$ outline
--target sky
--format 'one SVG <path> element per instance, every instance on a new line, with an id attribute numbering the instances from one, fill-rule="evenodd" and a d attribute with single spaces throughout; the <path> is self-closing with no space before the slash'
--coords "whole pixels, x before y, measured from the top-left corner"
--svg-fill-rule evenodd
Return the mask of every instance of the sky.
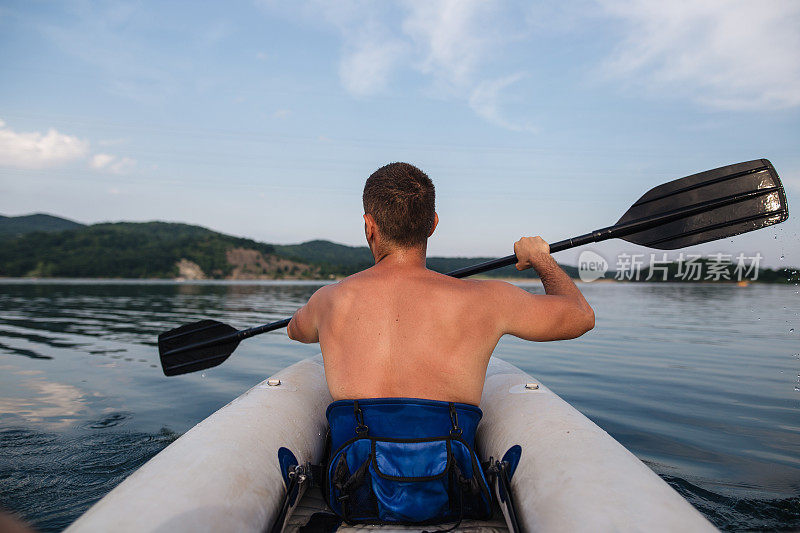
<path id="1" fill-rule="evenodd" d="M 8 216 L 45 212 L 83 222 L 160 220 L 185 222 L 271 243 L 294 243 L 320 238 L 351 245 L 364 244 L 361 197 L 364 180 L 377 168 L 392 161 L 409 161 L 428 173 L 436 185 L 440 224 L 429 244 L 429 254 L 449 256 L 505 256 L 521 235 L 540 235 L 552 242 L 613 224 L 641 194 L 660 183 L 724 165 L 760 158 L 770 158 L 784 182 L 792 214 L 800 197 L 800 2 L 733 0 L 671 1 L 618 0 L 521 2 L 478 0 L 169 2 L 1 1 L 0 6 L 0 214 Z M 782 225 L 688 250 L 697 253 L 761 253 L 767 266 L 800 265 L 799 224 L 794 214 Z M 618 240 L 588 247 L 614 263 L 617 254 L 653 252 Z M 558 254 L 559 261 L 576 264 L 577 250 Z"/>

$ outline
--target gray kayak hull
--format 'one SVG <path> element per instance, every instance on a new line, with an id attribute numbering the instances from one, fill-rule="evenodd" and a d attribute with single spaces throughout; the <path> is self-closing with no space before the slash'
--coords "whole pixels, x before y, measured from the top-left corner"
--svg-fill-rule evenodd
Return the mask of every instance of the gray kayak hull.
<path id="1" fill-rule="evenodd" d="M 135 532 L 262 531 L 275 521 L 286 491 L 277 459 L 278 447 L 290 448 L 300 462 L 320 462 L 326 428 L 325 409 L 332 400 L 326 385 L 321 355 L 295 364 L 272 376 L 282 383 L 273 387 L 265 380 L 198 424 L 141 467 L 96 504 L 66 530 L 71 533 L 100 531 Z M 537 380 L 511 364 L 493 356 L 489 366 L 480 407 L 485 414 L 477 433 L 478 456 L 500 458 L 513 444 L 522 446 L 522 457 L 511 482 L 520 524 L 525 531 L 563 532 L 586 531 L 716 531 L 711 524 L 664 481 L 617 441 L 545 386 L 525 388 Z M 486 524 L 485 531 L 497 531 L 496 524 Z M 470 524 L 469 531 L 481 531 L 480 524 Z"/>

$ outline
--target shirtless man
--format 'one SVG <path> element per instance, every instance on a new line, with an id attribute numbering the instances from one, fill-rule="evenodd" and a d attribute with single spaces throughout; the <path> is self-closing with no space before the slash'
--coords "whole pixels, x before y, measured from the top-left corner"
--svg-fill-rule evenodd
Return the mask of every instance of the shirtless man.
<path id="1" fill-rule="evenodd" d="M 366 182 L 363 195 L 365 234 L 376 264 L 335 284 L 320 288 L 293 317 L 288 327 L 289 338 L 306 343 L 320 343 L 328 386 L 334 400 L 388 397 L 406 397 L 479 404 L 489 359 L 499 339 L 506 333 L 532 342 L 576 338 L 594 327 L 594 312 L 573 282 L 551 257 L 548 244 L 539 237 L 522 237 L 514 246 L 518 271 L 533 267 L 541 277 L 546 295 L 535 295 L 504 281 L 460 280 L 426 269 L 426 243 L 438 223 L 434 199 L 434 186 L 426 174 L 407 163 L 394 163 L 378 169 Z"/>

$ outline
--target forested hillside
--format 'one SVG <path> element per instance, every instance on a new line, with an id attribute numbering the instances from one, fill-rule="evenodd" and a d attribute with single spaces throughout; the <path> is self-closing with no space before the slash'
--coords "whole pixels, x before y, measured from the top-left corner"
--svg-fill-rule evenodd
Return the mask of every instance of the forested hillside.
<path id="1" fill-rule="evenodd" d="M 23 217 L 0 217 L 0 276 L 7 277 L 234 279 L 328 279 L 349 275 L 373 265 L 372 255 L 366 246 L 347 246 L 323 240 L 315 240 L 293 245 L 274 245 L 223 234 L 202 227 L 184 224 L 159 222 L 135 223 L 126 222 L 98 224 L 87 226 L 49 215 L 32 215 Z M 689 265 L 670 264 L 666 271 L 666 281 L 735 281 L 739 278 L 734 263 L 715 266 L 706 259 L 697 262 L 701 275 L 689 279 L 684 275 Z M 490 257 L 428 257 L 428 268 L 444 273 L 494 259 Z M 759 269 L 758 281 L 797 283 L 799 277 L 795 269 Z M 521 272 L 510 266 L 484 274 L 493 277 L 534 278 L 538 275 L 531 269 Z M 663 275 L 652 276 L 646 266 L 637 277 L 618 276 L 627 281 L 662 281 Z M 578 277 L 577 267 L 561 265 L 571 277 Z M 707 277 L 710 266 L 714 267 L 715 279 Z M 606 278 L 615 277 L 615 272 L 608 272 Z"/>
<path id="2" fill-rule="evenodd" d="M 297 265 L 274 256 L 274 247 L 251 240 L 224 235 L 201 227 L 174 223 L 150 222 L 146 223 L 120 223 L 98 224 L 78 229 L 52 233 L 38 232 L 28 233 L 20 237 L 4 239 L 1 243 L 0 276 L 147 278 L 174 278 L 181 274 L 181 264 L 192 278 L 260 277 L 302 276 L 314 274 L 306 265 Z"/>
<path id="3" fill-rule="evenodd" d="M 85 225 L 66 219 L 46 214 L 33 214 L 24 216 L 8 217 L 0 215 L 0 237 L 16 237 L 27 233 L 39 231 L 44 232 L 54 232 L 80 228 Z"/>

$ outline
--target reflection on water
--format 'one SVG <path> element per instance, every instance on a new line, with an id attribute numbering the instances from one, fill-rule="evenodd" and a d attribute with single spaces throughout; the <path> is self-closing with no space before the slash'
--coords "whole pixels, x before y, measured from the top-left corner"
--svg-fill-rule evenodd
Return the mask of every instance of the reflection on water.
<path id="1" fill-rule="evenodd" d="M 66 384 L 47 381 L 42 377 L 37 376 L 30 379 L 22 379 L 16 382 L 16 392 L 19 396 L 6 397 L 9 392 L 3 391 L 4 397 L 0 397 L 0 412 L 8 416 L 15 416 L 25 421 L 39 424 L 47 422 L 51 427 L 63 427 L 68 425 L 78 417 L 87 415 L 84 399 L 84 393 L 77 387 Z M 19 376 L 36 372 L 36 371 L 14 371 L 12 375 Z"/>
<path id="2" fill-rule="evenodd" d="M 535 375 L 622 442 L 719 526 L 726 529 L 800 528 L 800 393 L 794 390 L 800 365 L 796 332 L 800 300 L 794 287 L 761 286 L 596 283 L 582 287 L 597 313 L 597 329 L 576 341 L 534 344 L 511 338 L 502 339 L 495 353 Z M 44 531 L 59 530 L 178 435 L 269 374 L 317 352 L 317 347 L 290 342 L 281 330 L 245 341 L 225 364 L 202 373 L 166 379 L 159 370 L 155 338 L 160 332 L 194 320 L 213 318 L 241 328 L 284 318 L 305 302 L 320 283 L 292 283 L 52 282 L 40 283 L 0 281 L 0 505 L 19 512 Z"/>

